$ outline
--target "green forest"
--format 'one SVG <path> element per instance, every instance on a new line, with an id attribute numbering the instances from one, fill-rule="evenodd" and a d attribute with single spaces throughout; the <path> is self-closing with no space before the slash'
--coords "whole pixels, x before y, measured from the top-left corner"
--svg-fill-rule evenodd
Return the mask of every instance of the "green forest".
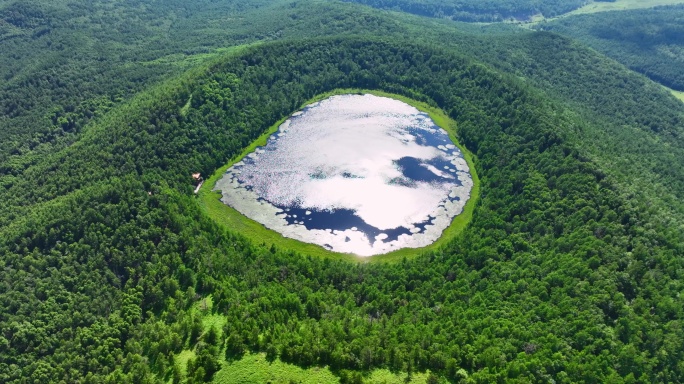
<path id="1" fill-rule="evenodd" d="M 612 12 L 566 17 L 528 29 L 508 24 L 467 24 L 452 20 L 482 21 L 564 13 L 581 5 L 516 2 L 443 5 L 429 2 L 363 3 L 395 12 L 335 1 L 173 1 L 127 0 L 82 2 L 77 1 L 0 1 L 0 168 L 0 383 L 224 383 L 241 372 L 271 367 L 270 378 L 234 379 L 252 382 L 379 382 L 387 380 L 438 383 L 606 383 L 680 383 L 684 378 L 684 104 L 662 87 L 678 89 L 679 8 Z M 350 87 L 397 94 L 441 110 L 455 122 L 458 139 L 471 153 L 480 181 L 480 195 L 469 223 L 452 241 L 397 259 L 364 262 L 303 252 L 252 238 L 210 216 L 194 193 L 192 172 L 212 175 L 276 123 L 321 94 Z"/>
<path id="2" fill-rule="evenodd" d="M 579 0 L 570 0 L 561 2 L 548 0 L 535 1 L 523 0 L 501 0 L 485 1 L 459 0 L 440 1 L 434 0 L 344 0 L 367 5 L 377 8 L 391 10 L 397 10 L 423 16 L 471 22 L 486 22 L 510 20 L 530 20 L 533 16 L 554 17 L 572 11 L 582 6 L 587 2 Z"/>
<path id="3" fill-rule="evenodd" d="M 675 90 L 684 91 L 684 25 L 682 21 L 684 14 L 684 6 L 660 7 L 649 10 L 637 10 L 602 13 L 572 17 L 541 24 L 539 28 L 552 31 L 570 36 L 605 54 L 632 69 L 647 76 L 655 81 Z"/>

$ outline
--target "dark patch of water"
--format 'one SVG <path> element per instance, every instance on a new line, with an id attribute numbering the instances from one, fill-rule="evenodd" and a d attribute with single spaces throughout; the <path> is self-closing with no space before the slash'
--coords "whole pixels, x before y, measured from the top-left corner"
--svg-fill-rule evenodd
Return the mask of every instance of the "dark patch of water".
<path id="1" fill-rule="evenodd" d="M 325 210 L 319 211 L 306 209 L 295 207 L 277 207 L 286 211 L 277 215 L 285 218 L 289 225 L 302 223 L 309 230 L 336 230 L 343 231 L 356 227 L 357 231 L 364 233 L 371 244 L 375 241 L 375 237 L 383 233 L 388 236 L 382 242 L 388 242 L 397 240 L 400 235 L 404 234 L 411 235 L 411 231 L 403 226 L 391 229 L 382 230 L 368 224 L 356 214 L 354 210 L 347 209 Z M 422 232 L 427 228 L 425 227 L 433 222 L 434 217 L 431 217 L 424 222 L 414 224 Z M 307 215 L 307 211 L 311 212 Z"/>
<path id="2" fill-rule="evenodd" d="M 437 130 L 436 132 L 431 132 L 424 129 L 414 127 L 410 127 L 407 129 L 409 133 L 415 136 L 416 143 L 420 145 L 437 147 L 440 145 L 444 145 L 453 144 L 446 133 L 441 130 L 436 124 L 430 120 L 428 115 L 424 113 L 421 113 L 416 117 L 421 125 L 425 124 L 425 120 L 431 121 L 426 125 L 430 128 Z"/>
<path id="3" fill-rule="evenodd" d="M 434 158 L 428 161 L 423 161 L 413 157 L 403 157 L 395 161 L 395 162 L 404 177 L 415 182 L 442 183 L 453 183 L 456 178 L 449 178 L 438 175 L 430 170 L 424 165 L 429 164 L 444 172 L 448 172 L 442 167 L 451 165 L 451 163 L 445 159 L 441 158 Z M 411 187 L 410 182 L 407 184 L 399 184 Z"/>

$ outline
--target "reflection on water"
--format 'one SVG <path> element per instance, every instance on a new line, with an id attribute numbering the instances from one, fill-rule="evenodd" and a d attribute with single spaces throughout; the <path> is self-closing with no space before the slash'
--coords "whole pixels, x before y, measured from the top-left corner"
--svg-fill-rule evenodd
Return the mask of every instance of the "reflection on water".
<path id="1" fill-rule="evenodd" d="M 323 246 L 330 250 L 367 256 L 385 253 L 405 247 L 423 247 L 435 241 L 456 215 L 460 214 L 472 188 L 472 182 L 467 165 L 460 151 L 450 140 L 446 132 L 437 126 L 427 115 L 400 101 L 371 95 L 340 95 L 308 106 L 284 122 L 264 147 L 259 148 L 229 169 L 215 187 L 223 193 L 222 201 L 248 217 L 287 237 Z"/>

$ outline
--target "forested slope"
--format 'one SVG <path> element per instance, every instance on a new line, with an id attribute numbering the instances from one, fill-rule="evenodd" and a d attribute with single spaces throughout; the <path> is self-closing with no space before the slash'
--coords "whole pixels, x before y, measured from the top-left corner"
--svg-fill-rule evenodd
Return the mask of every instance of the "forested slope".
<path id="1" fill-rule="evenodd" d="M 682 291 L 683 106 L 651 82 L 590 49 L 556 34 L 516 31 L 507 26 L 466 26 L 331 2 L 259 3 L 169 2 L 126 1 L 118 2 L 4 2 L 0 2 L 2 49 L 15 55 L 2 57 L 2 103 L 31 106 L 0 119 L 0 216 L 0 382 L 105 381 L 109 382 L 206 381 L 224 364 L 251 350 L 303 366 L 329 365 L 342 380 L 353 381 L 377 366 L 407 372 L 430 370 L 443 379 L 472 381 L 641 382 L 678 382 L 684 377 Z M 210 174 L 273 123 L 316 94 L 340 87 L 382 89 L 436 104 L 458 122 L 461 141 L 476 154 L 483 194 L 471 225 L 451 245 L 397 264 L 361 264 L 317 259 L 246 240 L 207 218 L 191 195 L 190 172 Z M 206 332 L 193 307 L 211 294 L 213 314 L 227 320 L 226 325 Z M 196 353 L 186 373 L 179 372 L 174 360 L 183 349 Z M 275 39 L 290 41 L 230 50 L 218 47 Z M 312 33 L 361 37 L 301 41 Z M 197 69 L 150 89 L 151 84 L 198 65 Z"/>
<path id="2" fill-rule="evenodd" d="M 652 219 L 667 222 L 664 226 L 678 232 L 679 225 L 684 219 L 684 172 L 681 164 L 684 158 L 684 105 L 656 84 L 627 70 L 620 65 L 566 38 L 551 33 L 525 33 L 483 40 L 474 53 L 477 57 L 506 72 L 517 75 L 530 85 L 539 89 L 549 97 L 569 106 L 576 120 L 582 121 L 582 125 L 576 125 L 567 132 L 581 151 L 601 164 L 601 168 L 620 185 L 625 197 L 645 211 L 652 211 Z M 467 45 L 456 43 L 463 49 Z"/>
<path id="3" fill-rule="evenodd" d="M 552 35 L 534 34 L 503 25 L 480 27 L 375 11 L 354 5 L 329 2 L 270 2 L 245 4 L 200 2 L 183 3 L 167 2 L 153 6 L 142 0 L 137 2 L 92 3 L 75 5 L 69 2 L 8 2 L 1 13 L 4 21 L 24 25 L 23 33 L 1 41 L 2 49 L 14 54 L 0 57 L 7 82 L 0 86 L 1 101 L 7 105 L 30 105 L 29 109 L 6 111 L 0 121 L 0 185 L 11 186 L 26 168 L 51 151 L 67 146 L 78 137 L 83 126 L 128 98 L 136 91 L 218 54 L 223 47 L 263 40 L 300 38 L 315 35 L 357 34 L 362 35 L 403 36 L 432 45 L 438 42 L 470 53 L 483 62 L 527 79 L 528 83 L 564 103 L 570 102 L 589 127 L 577 138 L 578 145 L 586 146 L 610 172 L 618 173 L 624 187 L 634 184 L 634 177 L 641 180 L 635 195 L 649 195 L 642 202 L 661 200 L 656 206 L 684 217 L 681 167 L 675 165 L 681 157 L 682 145 L 671 140 L 679 135 L 671 130 L 681 129 L 681 106 L 648 83 L 582 46 Z M 41 28 L 48 28 L 50 33 L 35 33 Z M 73 9 L 83 16 L 74 19 Z M 630 97 L 622 97 L 626 88 Z"/>
<path id="4" fill-rule="evenodd" d="M 225 358 L 237 358 L 246 350 L 259 350 L 300 365 L 328 365 L 341 375 L 378 366 L 407 371 L 428 369 L 450 380 L 470 379 L 480 383 L 502 380 L 574 382 L 579 381 L 641 381 L 674 382 L 682 376 L 682 359 L 681 244 L 651 226 L 600 173 L 600 165 L 584 158 L 566 137 L 571 126 L 583 124 L 523 84 L 453 53 L 404 42 L 392 43 L 358 38 L 269 44 L 221 61 L 205 71 L 159 89 L 92 127 L 80 142 L 40 162 L 2 196 L 21 196 L 31 208 L 1 230 L 3 263 L 1 379 L 7 383 L 20 379 L 73 381 L 88 374 L 115 382 L 161 380 L 174 375 L 172 355 L 196 344 L 197 360 L 186 373 L 192 381 L 210 379 L 225 345 Z M 317 259 L 250 243 L 205 218 L 190 195 L 190 171 L 217 168 L 268 126 L 314 95 L 340 86 L 382 89 L 433 102 L 458 121 L 461 141 L 477 155 L 483 195 L 472 222 L 462 236 L 444 249 L 395 264 L 357 264 Z M 203 335 L 187 311 L 196 299 L 213 294 L 215 312 L 229 320 L 221 331 Z M 180 112 L 192 93 L 191 106 L 185 115 Z M 97 296 L 97 306 L 87 302 Z"/>
<path id="5" fill-rule="evenodd" d="M 539 1 L 519 0 L 495 0 L 491 1 L 459 0 L 438 1 L 434 0 L 344 0 L 352 2 L 359 3 L 382 9 L 397 10 L 423 16 L 471 22 L 486 22 L 510 20 L 528 20 L 537 15 L 548 17 L 558 16 L 581 7 L 586 2 L 578 0 L 559 1 L 543 0 Z"/>
<path id="6" fill-rule="evenodd" d="M 83 126 L 150 85 L 182 72 L 223 50 L 242 44 L 303 35 L 365 33 L 389 34 L 400 30 L 395 21 L 355 7 L 321 2 L 295 4 L 285 1 L 214 2 L 210 1 L 170 1 L 158 2 L 146 0 L 124 1 L 34 1 L 9 1 L 0 5 L 0 51 L 7 53 L 0 56 L 0 114 L 0 174 L 18 175 L 45 154 L 68 145 L 77 138 Z"/>
<path id="7" fill-rule="evenodd" d="M 655 81 L 675 90 L 684 91 L 684 25 L 682 21 L 684 14 L 684 5 L 678 5 L 645 10 L 617 11 L 573 16 L 539 24 L 538 28 L 552 31 L 569 36 L 607 55 L 628 67 L 647 76 Z"/>

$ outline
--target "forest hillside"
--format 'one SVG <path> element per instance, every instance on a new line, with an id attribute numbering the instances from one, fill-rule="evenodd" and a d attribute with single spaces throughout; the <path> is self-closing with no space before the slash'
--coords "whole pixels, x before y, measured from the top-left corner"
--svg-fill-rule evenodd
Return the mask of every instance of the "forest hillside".
<path id="1" fill-rule="evenodd" d="M 163 383 L 297 381 L 304 376 L 320 382 L 377 382 L 395 380 L 434 382 L 639 382 L 678 383 L 684 376 L 684 173 L 684 105 L 659 84 L 565 32 L 534 31 L 507 24 L 467 24 L 340 2 L 89 1 L 0 1 L 0 48 L 12 54 L 0 56 L 0 318 L 0 382 Z M 470 222 L 453 240 L 390 262 L 360 261 L 338 255 L 317 256 L 253 239 L 210 215 L 202 193 L 194 195 L 193 172 L 211 176 L 267 130 L 317 96 L 340 89 L 366 89 L 399 95 L 443 111 L 455 124 L 458 141 L 472 154 L 481 191 Z M 248 375 L 267 371 L 269 379 Z"/>

